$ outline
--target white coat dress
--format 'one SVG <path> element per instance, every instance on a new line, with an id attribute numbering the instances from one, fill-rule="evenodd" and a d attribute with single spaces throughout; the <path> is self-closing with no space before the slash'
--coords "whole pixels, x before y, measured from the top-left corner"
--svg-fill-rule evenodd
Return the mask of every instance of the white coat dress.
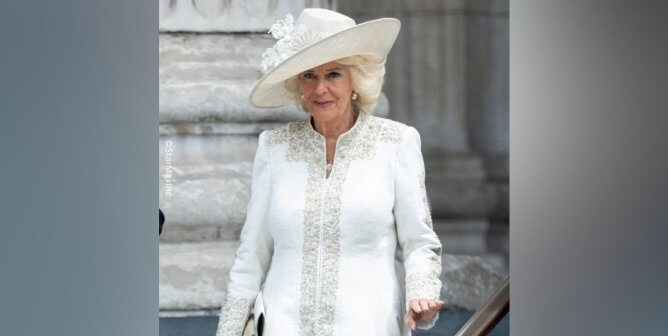
<path id="1" fill-rule="evenodd" d="M 412 334 L 403 321 L 408 300 L 415 298 L 439 299 L 442 245 L 433 230 L 425 186 L 424 166 L 419 135 L 415 128 L 384 118 L 360 115 L 351 129 L 338 138 L 330 177 L 326 177 L 325 138 L 314 129 L 309 119 L 295 122 L 261 133 L 253 166 L 251 195 L 237 253 L 230 272 L 227 295 L 222 305 L 216 336 L 240 336 L 260 290 L 265 317 L 263 336 L 289 335 L 310 336 L 404 336 Z M 438 316 L 418 324 L 421 329 L 432 328 Z"/>

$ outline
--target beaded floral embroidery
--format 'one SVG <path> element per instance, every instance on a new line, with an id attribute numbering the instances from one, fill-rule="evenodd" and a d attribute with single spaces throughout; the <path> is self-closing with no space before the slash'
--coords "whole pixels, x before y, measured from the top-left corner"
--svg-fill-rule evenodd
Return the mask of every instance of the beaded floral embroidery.
<path id="1" fill-rule="evenodd" d="M 320 34 L 309 29 L 302 25 L 295 26 L 293 16 L 288 13 L 284 20 L 278 20 L 269 30 L 273 37 L 278 40 L 273 47 L 266 49 L 262 56 L 261 66 L 265 72 L 274 67 L 295 53 L 314 43 L 322 38 Z"/>
<path id="2" fill-rule="evenodd" d="M 433 224 L 429 205 L 428 200 L 425 182 L 425 175 L 426 174 L 422 173 L 419 176 L 419 182 L 422 195 L 423 204 L 425 212 L 425 216 L 423 220 L 423 221 L 429 228 L 433 229 Z"/>
<path id="3" fill-rule="evenodd" d="M 308 168 L 304 217 L 304 233 L 300 307 L 300 334 L 304 336 L 319 335 L 332 336 L 335 312 L 336 296 L 338 287 L 340 244 L 340 210 L 343 188 L 351 161 L 373 159 L 378 142 L 388 142 L 399 143 L 402 132 L 406 126 L 390 120 L 369 116 L 360 115 L 354 126 L 346 133 L 339 137 L 331 175 L 326 180 L 325 139 L 311 127 L 309 120 L 299 121 L 269 132 L 267 138 L 268 146 L 288 143 L 287 161 L 306 161 Z"/>
<path id="4" fill-rule="evenodd" d="M 242 334 L 246 321 L 250 315 L 251 304 L 251 300 L 247 299 L 238 298 L 228 295 L 225 302 L 222 307 L 219 322 L 217 329 L 216 336 L 238 336 Z"/>
<path id="5" fill-rule="evenodd" d="M 409 304 L 410 300 L 419 298 L 432 299 L 438 299 L 440 296 L 441 283 L 440 279 L 441 267 L 441 248 L 437 248 L 433 250 L 434 254 L 430 258 L 429 263 L 430 263 L 428 272 L 422 272 L 411 274 L 406 277 L 406 304 Z"/>

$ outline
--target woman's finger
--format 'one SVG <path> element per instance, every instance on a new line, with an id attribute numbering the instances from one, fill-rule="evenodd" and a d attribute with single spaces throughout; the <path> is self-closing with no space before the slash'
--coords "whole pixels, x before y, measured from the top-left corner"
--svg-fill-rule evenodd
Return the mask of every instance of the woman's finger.
<path id="1" fill-rule="evenodd" d="M 429 310 L 424 312 L 424 316 L 422 316 L 422 319 L 427 320 L 433 318 L 440 310 L 443 305 L 442 301 L 438 300 L 440 301 L 431 301 L 429 302 L 430 308 Z"/>
<path id="2" fill-rule="evenodd" d="M 422 314 L 419 316 L 418 320 L 423 320 L 430 319 L 433 315 L 433 310 L 429 309 L 428 310 L 424 310 Z"/>
<path id="3" fill-rule="evenodd" d="M 416 322 L 413 316 L 413 313 L 408 311 L 404 318 L 405 324 L 411 328 L 413 330 L 415 330 L 416 324 Z"/>
<path id="4" fill-rule="evenodd" d="M 419 300 L 412 300 L 410 304 L 410 308 L 416 313 L 422 313 L 423 309 L 421 307 L 419 303 Z"/>
<path id="5" fill-rule="evenodd" d="M 413 331 L 416 330 L 417 324 L 416 320 L 412 319 L 411 318 L 409 325 L 409 326 Z"/>
<path id="6" fill-rule="evenodd" d="M 423 312 L 431 310 L 430 309 L 430 308 L 427 300 L 421 299 L 423 300 L 419 300 L 420 307 L 421 307 Z"/>

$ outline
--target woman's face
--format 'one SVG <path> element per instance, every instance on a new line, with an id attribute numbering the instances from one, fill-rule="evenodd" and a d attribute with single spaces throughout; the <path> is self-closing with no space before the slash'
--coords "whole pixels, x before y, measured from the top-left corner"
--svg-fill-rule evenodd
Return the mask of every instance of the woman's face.
<path id="1" fill-rule="evenodd" d="M 351 98 L 353 89 L 350 71 L 347 67 L 335 62 L 331 62 L 319 66 L 301 73 L 298 80 L 304 103 L 307 111 L 318 121 L 328 121 L 342 116 L 346 113 L 352 113 L 352 105 Z"/>

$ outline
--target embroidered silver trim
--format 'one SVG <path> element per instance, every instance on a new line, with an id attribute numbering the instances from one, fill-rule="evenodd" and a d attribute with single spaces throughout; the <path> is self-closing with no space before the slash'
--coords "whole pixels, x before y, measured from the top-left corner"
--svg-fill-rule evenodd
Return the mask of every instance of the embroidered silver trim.
<path id="1" fill-rule="evenodd" d="M 237 336 L 242 335 L 243 330 L 250 315 L 251 307 L 252 303 L 250 299 L 237 298 L 230 295 L 228 295 L 221 309 L 221 311 L 217 329 L 216 336 Z"/>
<path id="2" fill-rule="evenodd" d="M 370 116 L 360 115 L 354 126 L 338 138 L 332 173 L 326 181 L 325 139 L 311 127 L 309 120 L 295 122 L 269 132 L 267 136 L 268 146 L 288 143 L 287 160 L 306 162 L 308 167 L 304 214 L 304 237 L 301 282 L 300 313 L 300 335 L 306 336 L 319 335 L 327 336 L 332 335 L 334 322 L 338 284 L 340 248 L 340 214 L 341 198 L 350 163 L 355 160 L 366 160 L 374 157 L 378 142 L 388 142 L 399 143 L 405 125 L 386 119 Z M 322 253 L 319 266 L 318 262 L 318 252 Z"/>
<path id="3" fill-rule="evenodd" d="M 423 222 L 431 229 L 433 229 L 433 223 L 431 215 L 431 211 L 429 205 L 427 192 L 425 182 L 425 175 L 424 173 L 420 173 L 419 178 L 419 182 L 422 195 L 423 204 L 425 212 L 425 217 L 423 218 Z"/>
<path id="4" fill-rule="evenodd" d="M 408 305 L 411 299 L 438 299 L 440 296 L 441 283 L 440 279 L 441 267 L 440 252 L 435 251 L 434 255 L 430 257 L 430 264 L 428 272 L 420 272 L 411 274 L 406 277 L 406 304 Z"/>

